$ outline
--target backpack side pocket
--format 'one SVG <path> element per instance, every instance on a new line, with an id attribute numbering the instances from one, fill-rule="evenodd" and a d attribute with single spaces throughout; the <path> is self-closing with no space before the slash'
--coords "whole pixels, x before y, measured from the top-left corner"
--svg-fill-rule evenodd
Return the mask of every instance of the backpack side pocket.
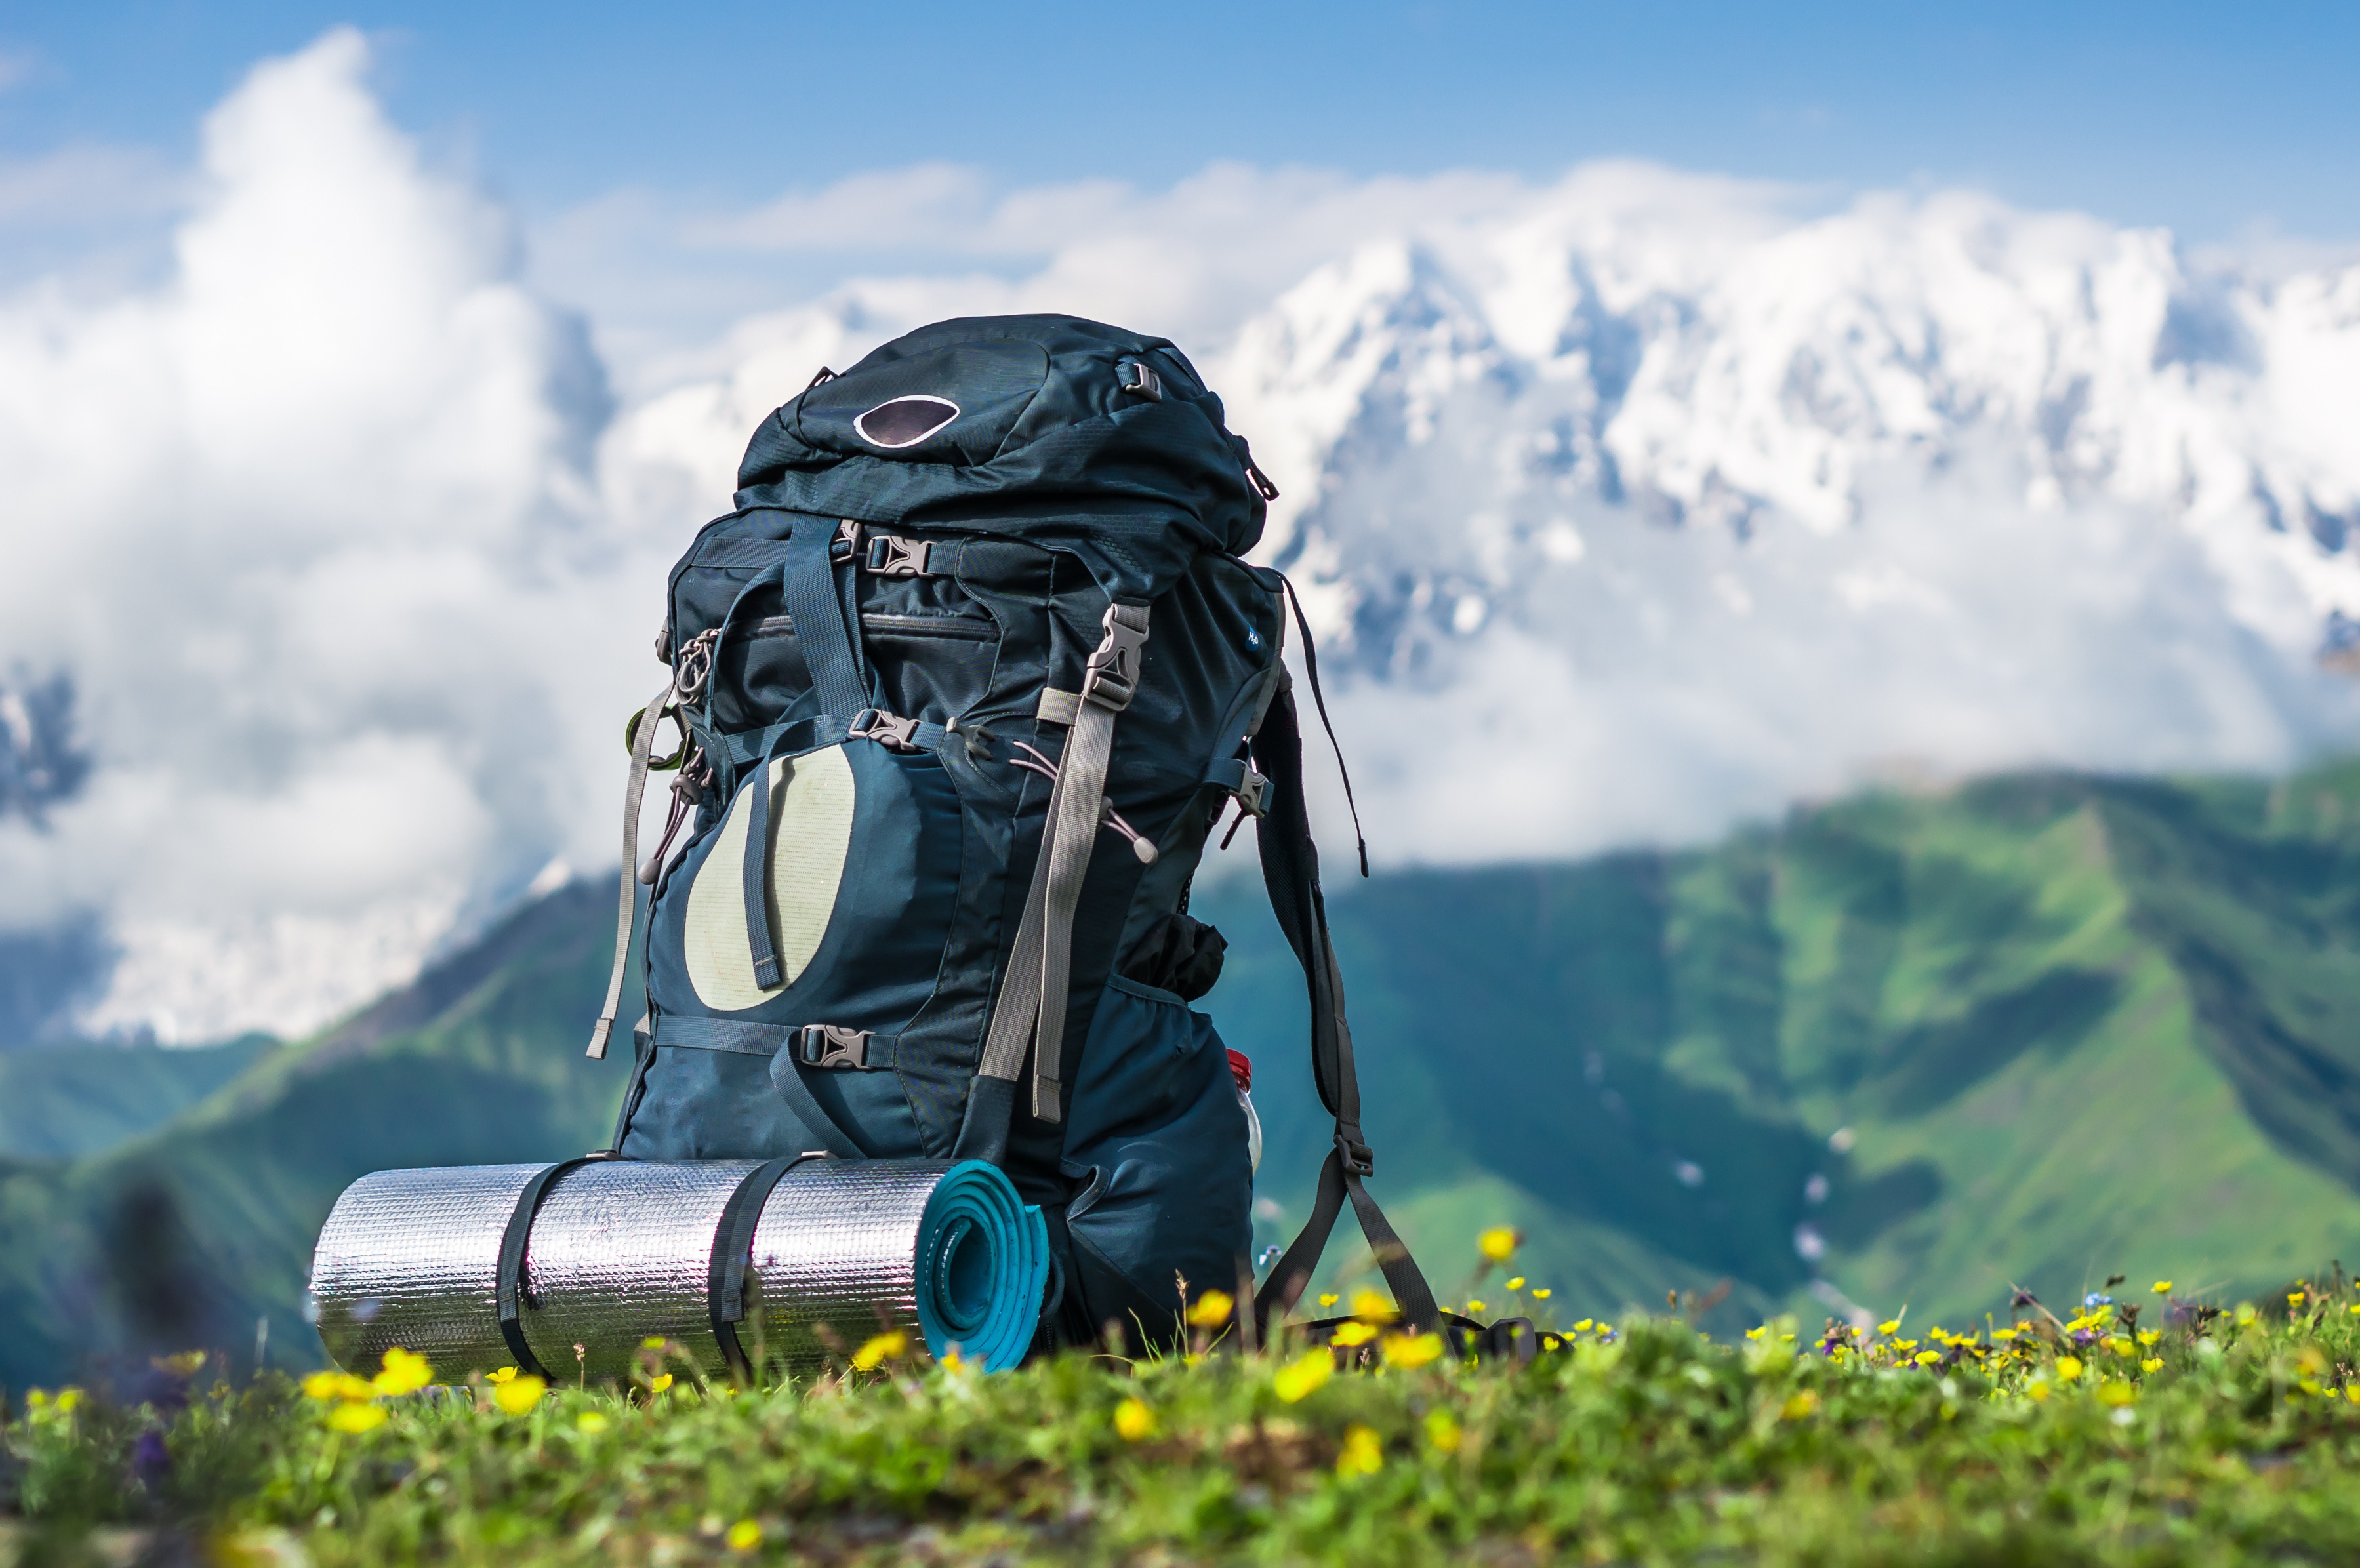
<path id="1" fill-rule="evenodd" d="M 1135 1351 L 1146 1344 L 1171 1344 L 1180 1333 L 1181 1278 L 1191 1300 L 1214 1288 L 1233 1294 L 1251 1238 L 1251 1179 L 1247 1125 L 1223 1046 L 1210 1021 L 1172 993 L 1119 977 L 1109 980 L 1096 1009 L 1069 1104 L 1064 1173 L 1080 1186 L 1065 1210 L 1079 1301 L 1075 1309 L 1092 1330 L 1115 1322 Z"/>

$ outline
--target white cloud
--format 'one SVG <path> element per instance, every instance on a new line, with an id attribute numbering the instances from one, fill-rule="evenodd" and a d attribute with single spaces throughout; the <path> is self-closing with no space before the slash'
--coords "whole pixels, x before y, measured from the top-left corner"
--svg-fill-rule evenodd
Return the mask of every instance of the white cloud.
<path id="1" fill-rule="evenodd" d="M 213 114 L 166 279 L 98 302 L 52 283 L 0 300 L 0 471 L 8 474 L 0 675 L 70 672 L 96 775 L 46 823 L 0 822 L 0 930 L 98 916 L 126 954 L 90 1022 L 196 1038 L 249 1026 L 300 1029 L 408 973 L 432 943 L 562 866 L 612 862 L 622 712 L 646 697 L 664 571 L 693 528 L 723 506 L 748 432 L 825 363 L 840 368 L 898 332 L 952 314 L 1064 310 L 1171 334 L 1191 352 L 1284 490 L 1263 554 L 1288 561 L 1334 653 L 1332 693 L 1381 860 L 1514 858 L 1693 837 L 1862 780 L 2044 762 L 2128 768 L 2275 766 L 2355 734 L 2351 691 L 2311 666 L 2323 616 L 2360 611 L 2353 553 L 2322 542 L 2360 521 L 2360 273 L 2287 258 L 2190 275 L 2165 237 L 1950 193 L 1855 201 L 1623 163 L 1585 166 L 1546 186 L 1480 171 L 1392 180 L 1218 165 L 1164 191 L 1098 181 L 1015 191 L 949 165 L 862 175 L 732 214 L 651 191 L 621 191 L 545 226 L 528 272 L 506 213 L 421 161 L 369 96 L 361 39 L 346 30 L 257 71 Z M 586 306 L 624 395 L 610 420 L 600 360 L 552 295 Z"/>

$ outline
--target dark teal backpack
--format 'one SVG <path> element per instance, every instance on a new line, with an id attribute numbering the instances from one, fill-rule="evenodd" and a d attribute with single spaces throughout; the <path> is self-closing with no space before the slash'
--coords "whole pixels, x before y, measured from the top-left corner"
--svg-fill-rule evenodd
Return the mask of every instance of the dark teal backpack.
<path id="1" fill-rule="evenodd" d="M 1411 1323 L 1436 1322 L 1434 1297 L 1360 1182 L 1371 1168 L 1302 790 L 1302 739 L 1283 661 L 1284 580 L 1243 561 L 1274 492 L 1186 359 L 1168 343 L 1069 317 L 949 321 L 908 335 L 809 387 L 757 430 L 739 471 L 736 509 L 705 528 L 673 571 L 659 652 L 672 678 L 634 722 L 615 976 L 589 1053 L 605 1054 L 644 883 L 646 1011 L 614 1147 L 624 1157 L 668 1160 L 769 1158 L 816 1149 L 848 1158 L 978 1158 L 1000 1163 L 1047 1218 L 1058 1270 L 1043 1343 L 1087 1341 L 1113 1323 L 1136 1343 L 1173 1334 L 1183 1295 L 1249 1282 L 1251 1185 L 1246 1111 L 1211 1021 L 1188 1007 L 1218 976 L 1222 939 L 1187 913 L 1190 883 L 1209 830 L 1230 802 L 1253 818 L 1277 920 L 1304 964 L 1311 1001 L 1314 1075 L 1338 1126 L 1313 1220 L 1257 1295 L 1256 1326 L 1293 1306 L 1348 1195 Z M 635 833 L 647 773 L 676 768 L 671 827 L 641 865 Z M 655 757 L 665 719 L 677 745 Z"/>

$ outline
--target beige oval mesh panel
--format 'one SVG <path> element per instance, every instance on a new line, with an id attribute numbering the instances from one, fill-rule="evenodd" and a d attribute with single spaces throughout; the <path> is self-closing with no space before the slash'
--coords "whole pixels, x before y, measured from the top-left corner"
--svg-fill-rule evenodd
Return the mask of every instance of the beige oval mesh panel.
<path id="1" fill-rule="evenodd" d="M 792 985 L 825 937 L 848 852 L 856 800 L 854 775 L 840 746 L 771 763 L 771 806 L 778 821 L 770 867 L 776 922 L 772 934 L 785 985 Z M 742 878 L 753 791 L 741 788 L 691 889 L 685 918 L 684 961 L 697 998 L 715 1011 L 742 1011 L 779 993 L 758 986 L 753 972 Z"/>

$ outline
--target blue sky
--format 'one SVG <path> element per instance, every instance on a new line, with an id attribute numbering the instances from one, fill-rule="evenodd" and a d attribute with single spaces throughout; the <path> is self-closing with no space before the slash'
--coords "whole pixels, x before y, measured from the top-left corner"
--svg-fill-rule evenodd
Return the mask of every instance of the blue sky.
<path id="1" fill-rule="evenodd" d="M 2360 5 L 320 5 L 308 0 L 155 0 L 0 10 L 0 158 L 24 160 L 76 142 L 187 153 L 197 117 L 262 56 L 295 49 L 337 21 L 359 24 L 377 42 L 380 84 L 399 119 L 532 214 L 548 215 L 625 185 L 740 202 L 867 170 L 948 158 L 1016 183 L 1101 175 L 1161 185 L 1219 158 L 1402 174 L 1470 166 L 1542 176 L 1585 158 L 1633 154 L 1691 169 L 1858 187 L 1977 184 L 2019 204 L 2076 206 L 2121 222 L 2167 223 L 2200 242 L 2266 228 L 2333 241 L 2360 234 L 2360 104 L 2350 72 L 2360 53 Z"/>

